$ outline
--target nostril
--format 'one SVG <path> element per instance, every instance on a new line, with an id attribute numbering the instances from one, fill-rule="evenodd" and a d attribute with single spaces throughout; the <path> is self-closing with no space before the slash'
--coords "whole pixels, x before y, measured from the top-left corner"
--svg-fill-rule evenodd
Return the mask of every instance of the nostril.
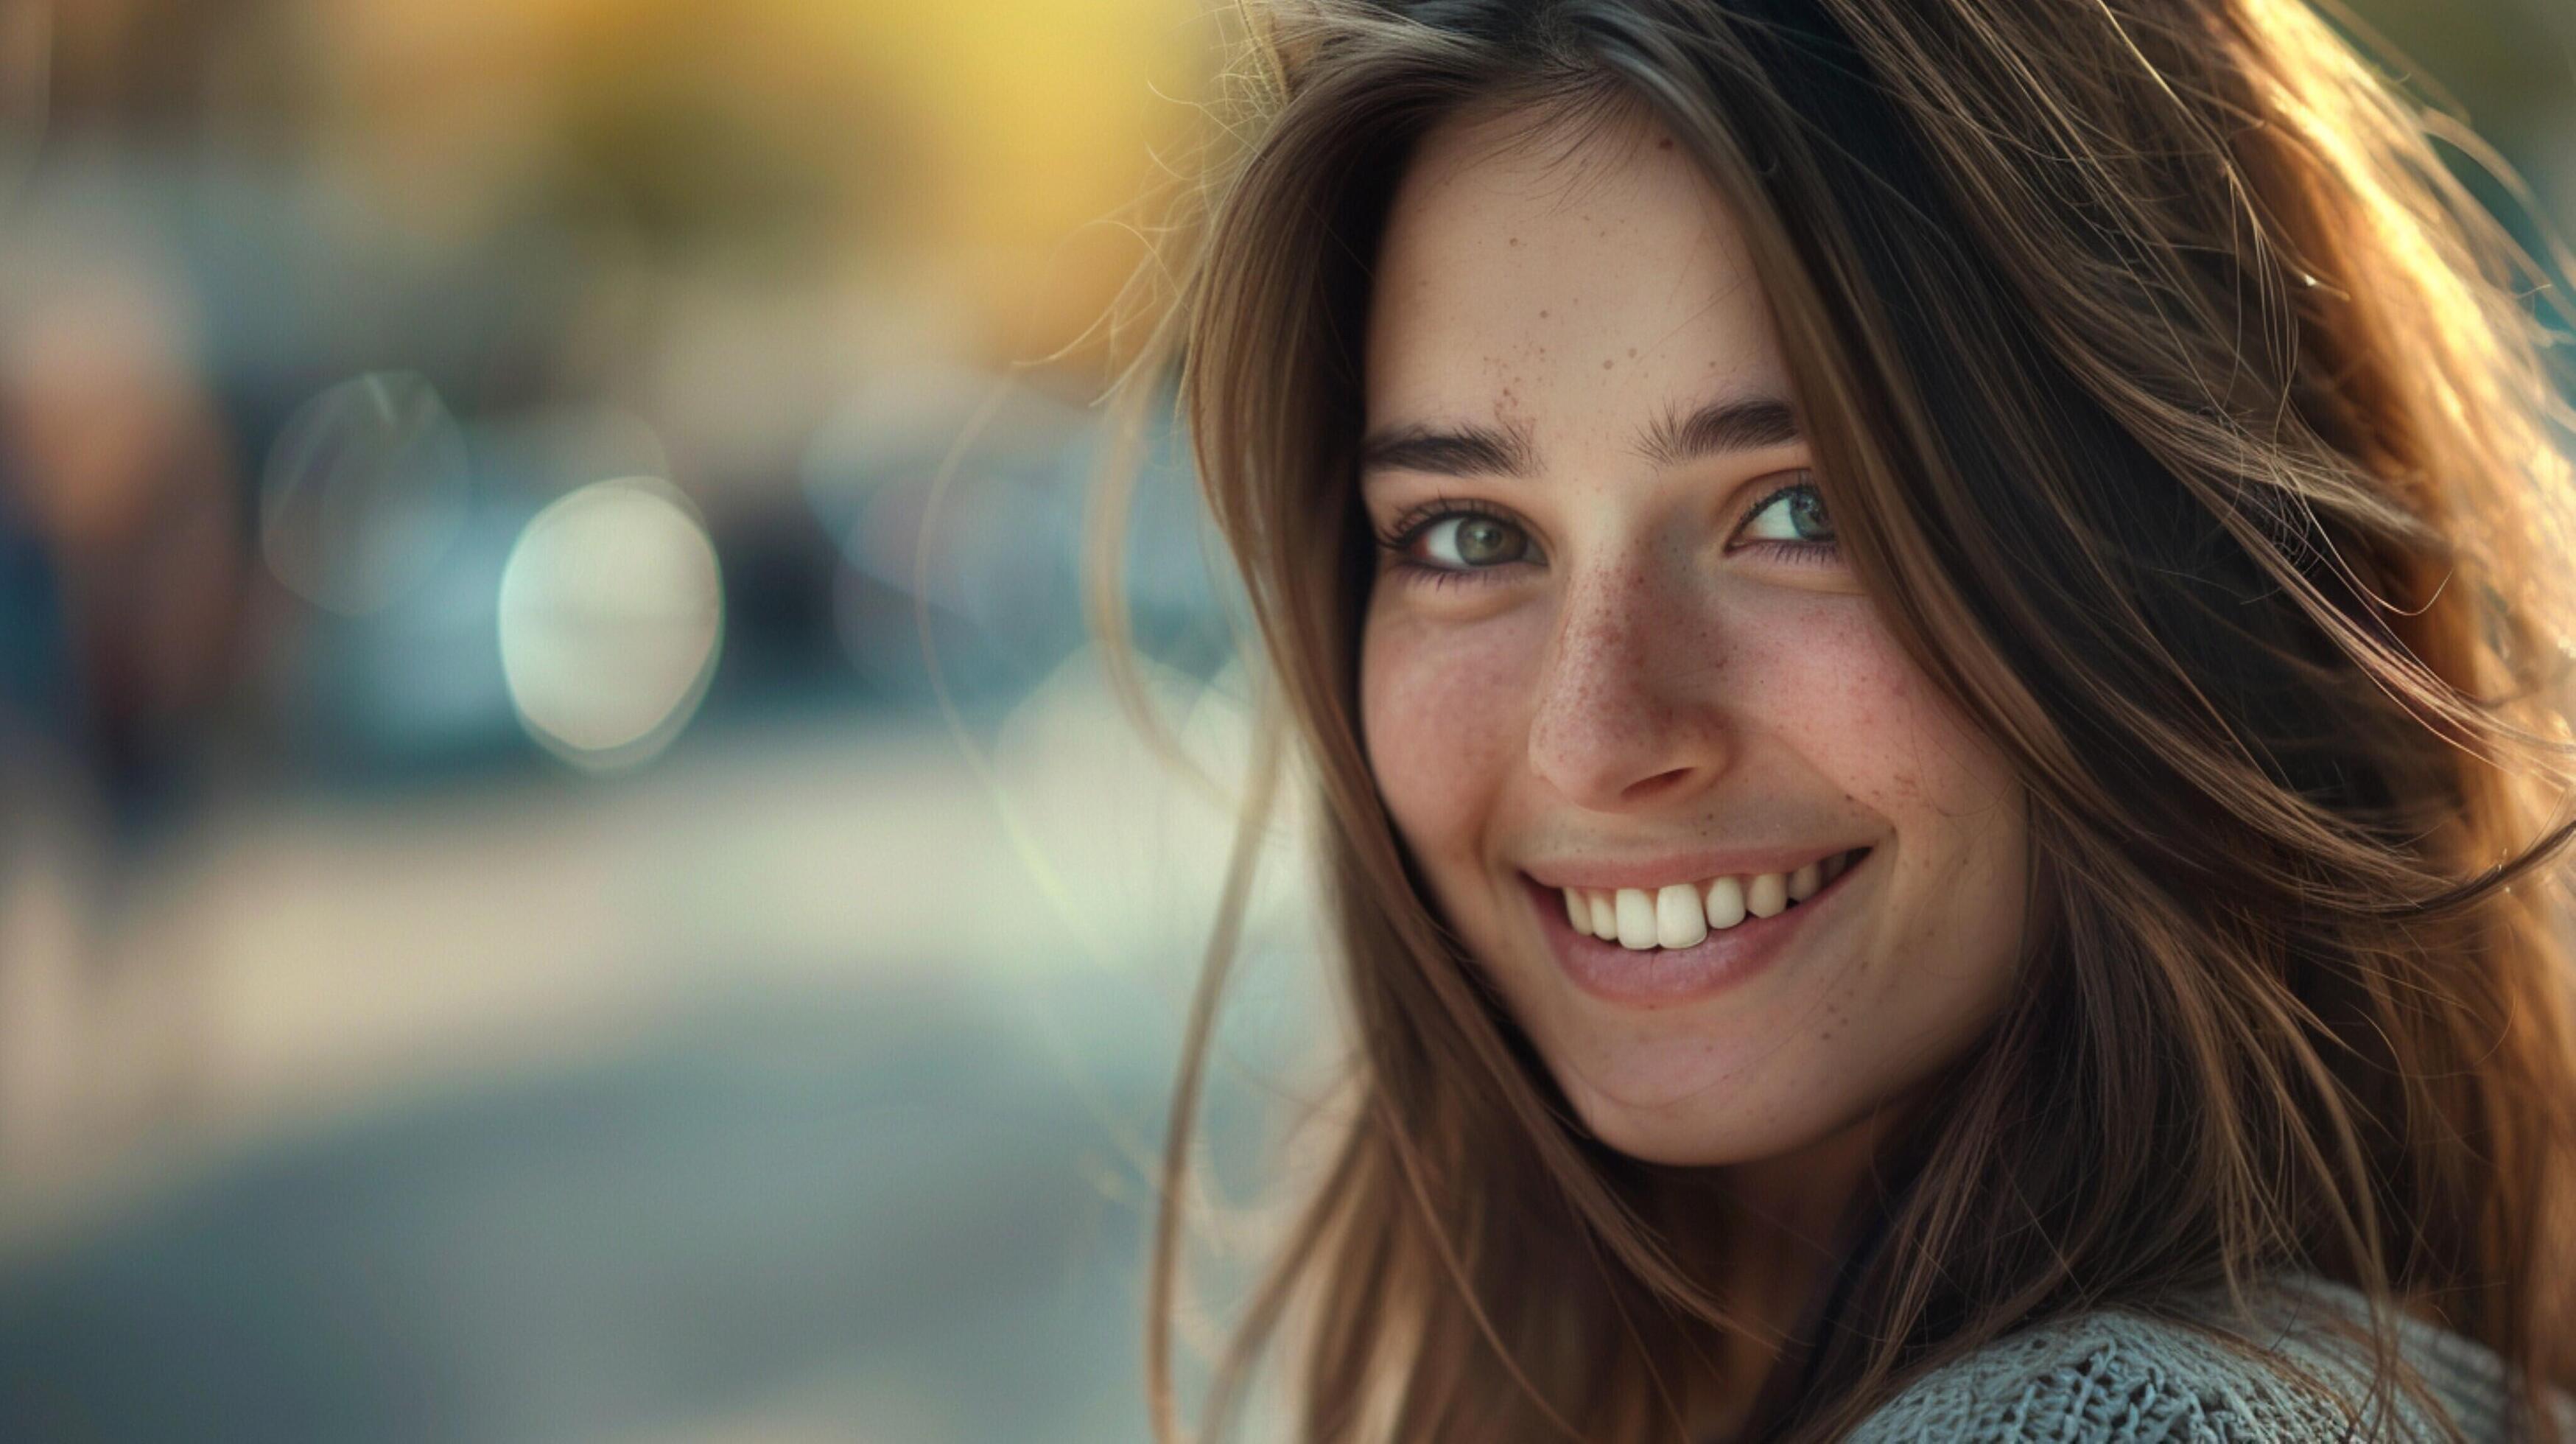
<path id="1" fill-rule="evenodd" d="M 1670 769 L 1629 784 L 1622 792 L 1623 799 L 1630 801 L 1648 800 L 1685 784 L 1693 769 L 1686 767 Z"/>

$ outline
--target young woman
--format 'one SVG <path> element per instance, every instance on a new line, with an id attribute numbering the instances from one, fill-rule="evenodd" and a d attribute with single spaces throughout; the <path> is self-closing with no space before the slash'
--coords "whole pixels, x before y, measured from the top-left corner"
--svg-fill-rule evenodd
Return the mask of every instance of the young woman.
<path id="1" fill-rule="evenodd" d="M 1221 1431 L 1255 1363 L 1284 1339 L 1307 1440 L 2552 1438 L 2576 1363 L 2576 1093 L 2556 871 L 2571 761 L 2564 692 L 2570 481 L 2517 254 L 2444 168 L 2424 118 L 2294 0 L 1284 0 L 1261 12 L 1261 112 L 1222 186 L 1173 326 L 1184 417 L 1325 820 L 1325 877 L 1356 1045 L 1352 1107 L 1324 1175 L 1218 1369 L 1208 1419 Z M 1168 1358 L 1179 1218 L 1166 1207 L 1148 1332 L 1159 1430 L 1178 1436 Z M 1166 1179 L 1176 1200 L 1221 945 L 1190 1038 Z"/>

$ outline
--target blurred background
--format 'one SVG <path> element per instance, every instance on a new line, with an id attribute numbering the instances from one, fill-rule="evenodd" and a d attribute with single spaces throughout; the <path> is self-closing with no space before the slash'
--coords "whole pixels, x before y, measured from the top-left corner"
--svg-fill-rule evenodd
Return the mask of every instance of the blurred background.
<path id="1" fill-rule="evenodd" d="M 1156 702 L 1215 790 L 1165 768 L 1118 715 L 1080 618 L 1080 520 L 1111 426 L 1096 401 L 1133 338 L 1106 323 L 1168 194 L 1223 138 L 1202 114 L 1226 59 L 1204 0 L 0 0 L 0 1438 L 12 1440 L 1129 1440 L 1141 1437 L 1141 1269 L 1166 1090 L 1226 840 L 1245 689 L 1229 641 L 1233 603 L 1163 417 L 1148 418 L 1126 585 Z M 2576 230 L 2576 14 L 2558 0 L 2357 0 L 2356 7 L 2520 167 L 2555 226 Z M 1221 1198 L 1259 1198 L 1280 1128 L 1335 1053 L 1292 847 L 1270 867 L 1217 1056 L 1208 1144 Z"/>

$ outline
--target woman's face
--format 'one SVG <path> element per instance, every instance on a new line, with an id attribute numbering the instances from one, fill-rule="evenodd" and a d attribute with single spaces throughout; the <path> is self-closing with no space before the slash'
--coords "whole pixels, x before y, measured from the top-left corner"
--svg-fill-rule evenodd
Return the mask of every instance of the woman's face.
<path id="1" fill-rule="evenodd" d="M 1506 122 L 1448 124 L 1427 137 L 1395 198 L 1378 265 L 1367 341 L 1363 498 L 1383 545 L 1362 639 L 1363 731 L 1377 784 L 1441 911 L 1483 965 L 1585 1123 L 1610 1146 L 1652 1161 L 1716 1165 L 1783 1159 L 1841 1138 L 1965 1047 L 1998 1007 L 2019 955 L 2025 864 L 2021 795 L 2002 759 L 1909 663 L 1835 549 L 1766 299 L 1726 208 L 1679 147 L 1642 123 L 1516 141 Z"/>

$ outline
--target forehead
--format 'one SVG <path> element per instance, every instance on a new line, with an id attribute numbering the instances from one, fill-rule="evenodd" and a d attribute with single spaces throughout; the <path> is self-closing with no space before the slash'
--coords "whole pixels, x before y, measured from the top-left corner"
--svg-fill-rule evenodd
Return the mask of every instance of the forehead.
<path id="1" fill-rule="evenodd" d="M 1765 296 L 1730 210 L 1682 147 L 1645 120 L 1622 118 L 1579 127 L 1508 115 L 1443 123 L 1426 134 L 1393 196 L 1379 248 L 1366 342 L 1365 377 L 1369 425 L 1479 421 L 1525 429 L 1543 455 L 1629 436 L 1647 419 L 1733 389 L 1788 396 L 1788 379 Z"/>

